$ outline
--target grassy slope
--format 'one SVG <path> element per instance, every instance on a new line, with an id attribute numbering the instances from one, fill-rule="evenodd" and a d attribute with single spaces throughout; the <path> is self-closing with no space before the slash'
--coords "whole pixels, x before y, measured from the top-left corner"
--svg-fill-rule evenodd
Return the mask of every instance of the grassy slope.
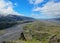
<path id="1" fill-rule="evenodd" d="M 52 23 L 48 23 L 44 22 L 46 23 L 40 21 L 37 21 L 30 23 L 25 26 L 24 27 L 24 34 L 27 40 L 27 41 L 20 40 L 16 42 L 29 43 L 49 43 L 49 40 L 50 36 L 54 35 L 57 34 L 55 35 L 60 35 L 60 26 L 56 24 Z"/>
<path id="2" fill-rule="evenodd" d="M 60 35 L 60 26 L 56 24 L 52 23 L 46 23 L 38 21 L 37 21 L 33 23 L 31 23 L 29 24 L 24 27 L 25 32 L 23 33 L 25 33 L 25 37 L 30 40 L 32 38 L 32 40 L 35 39 L 33 40 L 38 40 L 44 42 L 42 43 L 47 43 L 50 37 L 51 36 L 57 34 L 55 35 Z M 30 39 L 29 38 L 30 36 Z"/>

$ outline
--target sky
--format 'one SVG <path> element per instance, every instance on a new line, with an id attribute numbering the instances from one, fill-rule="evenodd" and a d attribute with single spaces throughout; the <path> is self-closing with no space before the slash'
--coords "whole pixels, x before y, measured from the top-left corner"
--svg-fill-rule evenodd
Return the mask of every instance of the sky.
<path id="1" fill-rule="evenodd" d="M 5 16 L 10 14 L 13 15 L 18 15 L 30 17 L 36 18 L 40 19 L 39 18 L 43 19 L 47 18 L 45 19 L 49 18 L 60 17 L 60 0 L 0 0 L 0 15 L 4 15 Z"/>

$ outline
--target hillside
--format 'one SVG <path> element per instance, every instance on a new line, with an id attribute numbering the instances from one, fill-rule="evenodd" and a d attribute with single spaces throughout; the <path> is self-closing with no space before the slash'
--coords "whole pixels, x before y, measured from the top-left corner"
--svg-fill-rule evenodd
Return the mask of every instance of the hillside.
<path id="1" fill-rule="evenodd" d="M 35 43 L 36 42 L 36 43 L 38 42 L 38 43 L 41 42 L 41 43 L 55 43 L 56 42 L 57 43 L 58 40 L 60 40 L 60 25 L 59 24 L 60 19 L 59 18 L 55 18 L 55 19 L 37 20 L 33 18 L 30 18 L 30 17 L 25 17 L 25 16 L 18 16 L 18 15 L 7 15 L 7 16 L 0 16 L 0 30 L 5 29 L 5 28 L 8 28 L 13 26 L 17 24 L 23 24 L 23 23 L 28 23 L 28 24 L 27 24 L 23 28 L 24 29 L 24 32 L 23 33 L 24 33 L 24 37 L 26 38 L 26 41 L 23 40 L 19 38 L 18 40 L 15 40 L 19 42 L 28 43 L 30 42 L 30 43 Z M 28 23 L 28 22 L 31 22 L 31 23 Z M 33 23 L 32 21 L 34 21 Z M 54 41 L 56 41 L 54 42 Z M 1 33 L 1 32 L 0 32 Z M 57 39 L 56 39 L 57 38 Z M 10 41 L 9 41 L 10 42 Z M 15 42 L 15 41 L 14 42 Z"/>
<path id="2" fill-rule="evenodd" d="M 40 21 L 36 21 L 31 23 L 26 24 L 23 28 L 24 28 L 24 35 L 26 39 L 26 41 L 25 41 L 21 39 L 19 39 L 15 41 L 7 41 L 10 43 L 16 43 L 20 42 L 23 43 L 21 42 L 26 43 L 60 43 L 60 25 L 58 25 L 53 23 L 47 22 L 49 23 Z"/>
<path id="3" fill-rule="evenodd" d="M 13 25 L 25 23 L 34 21 L 35 19 L 28 17 L 16 15 L 8 15 L 6 16 L 0 16 L 0 30 L 3 29 L 13 26 Z"/>
<path id="4" fill-rule="evenodd" d="M 40 42 L 42 42 L 42 43 L 55 43 L 56 42 L 57 43 L 58 43 L 57 40 L 59 40 L 60 37 L 60 25 L 54 24 L 54 23 L 45 23 L 46 22 L 36 21 L 36 22 L 31 23 L 25 26 L 24 28 L 25 32 L 24 33 L 27 40 L 39 40 Z M 55 40 L 55 42 L 52 41 Z M 55 37 L 57 37 L 55 38 Z M 57 38 L 57 39 L 56 39 Z"/>

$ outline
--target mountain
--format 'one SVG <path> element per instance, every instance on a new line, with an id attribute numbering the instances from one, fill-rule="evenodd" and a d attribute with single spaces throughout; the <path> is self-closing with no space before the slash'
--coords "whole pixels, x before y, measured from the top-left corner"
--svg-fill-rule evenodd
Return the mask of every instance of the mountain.
<path id="1" fill-rule="evenodd" d="M 59 24 L 60 26 L 60 18 L 53 18 L 49 19 L 44 19 L 40 21 L 51 23 Z"/>
<path id="2" fill-rule="evenodd" d="M 21 21 L 31 21 L 35 20 L 35 19 L 28 17 L 16 15 L 9 15 L 5 16 L 0 16 L 0 22 L 10 22 Z"/>
<path id="3" fill-rule="evenodd" d="M 1 14 L 0 19 L 0 30 L 3 29 L 8 28 L 14 25 L 18 24 L 31 22 L 35 20 L 34 18 L 22 16 L 17 15 L 13 15 L 9 14 L 11 15 L 3 16 Z"/>

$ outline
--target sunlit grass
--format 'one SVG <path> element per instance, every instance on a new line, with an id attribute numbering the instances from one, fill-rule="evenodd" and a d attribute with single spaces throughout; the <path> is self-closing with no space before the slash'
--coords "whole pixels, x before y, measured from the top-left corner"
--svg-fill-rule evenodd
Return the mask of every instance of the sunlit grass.
<path id="1" fill-rule="evenodd" d="M 24 29 L 25 30 L 24 34 L 31 34 L 28 36 L 29 37 L 31 35 L 33 35 L 32 40 L 33 38 L 37 40 L 38 40 L 43 43 L 49 43 L 49 41 L 48 41 L 50 36 L 54 35 L 54 34 L 58 36 L 59 34 L 60 36 L 60 25 L 59 25 L 52 23 L 51 24 L 49 23 L 38 22 L 34 22 L 32 23 L 31 23 L 25 26 Z M 25 33 L 25 32 L 26 32 L 27 33 Z"/>
<path id="2" fill-rule="evenodd" d="M 2 34 L 6 32 L 4 30 L 0 30 L 0 34 Z"/>
<path id="3" fill-rule="evenodd" d="M 6 41 L 6 43 L 42 43 L 40 41 L 32 40 L 31 41 L 29 40 L 26 41 L 22 40 L 18 40 L 14 41 Z"/>

